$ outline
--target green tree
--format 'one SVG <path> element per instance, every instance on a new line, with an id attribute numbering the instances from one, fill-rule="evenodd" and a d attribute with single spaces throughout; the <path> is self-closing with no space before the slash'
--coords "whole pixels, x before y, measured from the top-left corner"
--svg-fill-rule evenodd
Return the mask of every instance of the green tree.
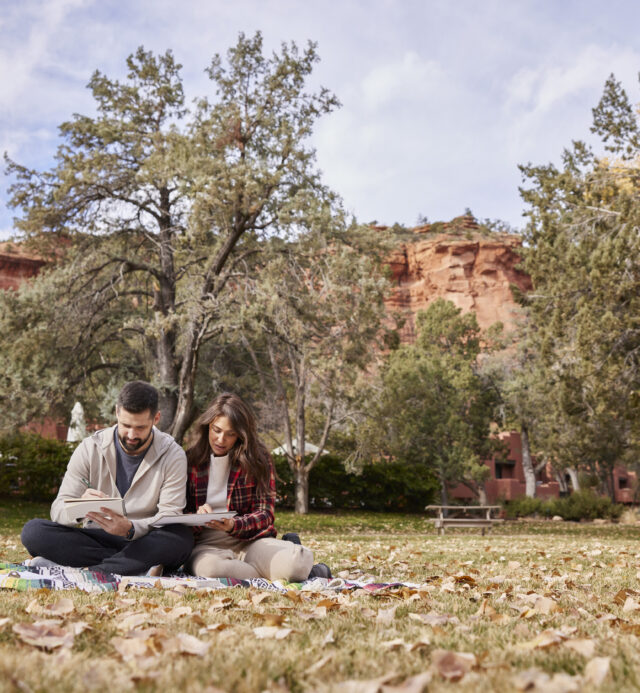
<path id="1" fill-rule="evenodd" d="M 23 212 L 16 227 L 51 263 L 42 276 L 15 294 L 0 296 L 0 396 L 7 425 L 43 414 L 84 395 L 89 402 L 126 378 L 141 377 L 158 385 L 162 398 L 162 428 L 181 440 L 198 407 L 198 378 L 203 378 L 201 365 L 204 354 L 222 348 L 229 301 L 227 297 L 239 267 L 256 262 L 269 238 L 294 236 L 311 207 L 333 204 L 333 196 L 321 183 L 308 142 L 316 119 L 338 105 L 326 88 L 310 94 L 305 85 L 318 58 L 312 42 L 301 53 L 295 44 L 282 45 L 280 52 L 264 57 L 260 33 L 251 38 L 241 35 L 224 62 L 217 54 L 207 70 L 215 91 L 215 100 L 199 99 L 192 109 L 186 107 L 179 69 L 170 51 L 157 57 L 141 48 L 128 59 L 128 78 L 122 83 L 95 72 L 89 83 L 98 110 L 95 116 L 76 115 L 60 127 L 62 139 L 53 169 L 39 173 L 8 160 L 7 170 L 13 177 L 11 204 Z"/>
<path id="2" fill-rule="evenodd" d="M 478 358 L 482 351 L 480 331 L 474 313 L 464 314 L 450 302 L 438 299 L 417 316 L 418 337 L 415 344 L 401 347 L 391 353 L 381 375 L 381 383 L 373 415 L 368 426 L 362 430 L 363 436 L 386 455 L 423 465 L 439 480 L 442 504 L 448 504 L 448 486 L 464 483 L 482 498 L 484 494 L 483 484 L 490 472 L 484 461 L 497 449 L 499 442 L 490 434 L 494 411 L 494 390 L 485 383 L 478 373 Z"/>
<path id="3" fill-rule="evenodd" d="M 337 215 L 325 209 L 325 214 L 316 216 L 314 226 L 292 242 L 275 241 L 269 260 L 254 277 L 245 279 L 250 294 L 245 303 L 244 343 L 260 376 L 266 400 L 275 411 L 279 435 L 276 441 L 284 448 L 295 486 L 295 512 L 307 514 L 309 507 L 309 475 L 326 447 L 332 430 L 354 416 L 360 405 L 359 386 L 380 347 L 379 338 L 383 337 L 384 297 L 389 287 L 383 271 L 382 256 L 387 246 L 380 233 L 367 228 L 344 224 Z M 311 452 L 306 447 L 310 430 L 318 436 L 313 441 L 319 450 Z"/>
<path id="4" fill-rule="evenodd" d="M 527 338 L 527 324 L 510 336 L 509 342 L 485 357 L 480 364 L 481 374 L 495 390 L 497 401 L 497 414 L 496 421 L 502 430 L 516 430 L 521 434 L 522 462 L 525 481 L 525 495 L 532 498 L 536 496 L 536 475 L 546 466 L 550 452 L 545 447 L 545 436 L 538 436 L 539 423 L 544 417 L 547 391 L 545 373 L 541 368 L 535 354 L 530 350 Z M 539 461 L 534 464 L 534 454 L 539 457 Z"/>
<path id="5" fill-rule="evenodd" d="M 540 424 L 560 467 L 577 466 L 598 472 L 606 488 L 613 494 L 612 473 L 615 465 L 633 460 L 638 454 L 638 406 L 640 402 L 640 234 L 640 142 L 637 116 L 620 84 L 611 75 L 594 114 L 593 132 L 601 137 L 605 154 L 598 154 L 579 141 L 563 153 L 562 166 L 522 166 L 527 185 L 521 194 L 529 206 L 524 255 L 526 268 L 533 280 L 534 290 L 524 298 L 532 326 L 530 348 L 536 352 L 544 368 L 548 391 L 544 418 Z"/>

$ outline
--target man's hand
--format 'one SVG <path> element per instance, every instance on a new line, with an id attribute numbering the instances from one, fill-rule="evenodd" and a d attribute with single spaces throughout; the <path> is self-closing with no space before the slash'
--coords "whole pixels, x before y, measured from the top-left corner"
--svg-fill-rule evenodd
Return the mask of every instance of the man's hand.
<path id="1" fill-rule="evenodd" d="M 131 521 L 122 515 L 103 507 L 100 513 L 96 512 L 91 512 L 87 513 L 86 518 L 96 523 L 105 531 L 113 535 L 125 537 L 133 525 Z"/>
<path id="2" fill-rule="evenodd" d="M 94 498 L 99 498 L 108 497 L 105 493 L 96 489 L 91 488 L 87 488 L 82 495 L 81 498 L 91 499 Z"/>

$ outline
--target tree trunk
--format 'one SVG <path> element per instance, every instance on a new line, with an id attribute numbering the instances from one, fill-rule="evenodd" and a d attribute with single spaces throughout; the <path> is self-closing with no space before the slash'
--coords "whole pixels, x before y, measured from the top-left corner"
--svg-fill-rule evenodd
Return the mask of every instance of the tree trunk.
<path id="1" fill-rule="evenodd" d="M 574 492 L 580 490 L 580 486 L 577 472 L 575 468 L 571 467 L 572 468 L 566 468 L 565 471 L 569 476 L 571 481 L 571 490 Z"/>
<path id="2" fill-rule="evenodd" d="M 448 494 L 446 484 L 446 482 L 442 476 L 440 481 L 441 499 L 441 505 L 448 505 Z M 446 517 L 447 513 L 445 510 L 444 514 Z"/>
<path id="3" fill-rule="evenodd" d="M 607 476 L 608 488 L 610 497 L 612 502 L 615 503 L 616 499 L 615 498 L 615 481 L 614 470 L 613 466 L 610 466 Z"/>
<path id="4" fill-rule="evenodd" d="M 295 501 L 294 512 L 297 514 L 307 514 L 309 509 L 309 472 L 300 464 L 294 471 L 294 477 L 295 489 L 294 493 L 295 497 Z"/>
<path id="5" fill-rule="evenodd" d="M 183 438 L 193 418 L 193 382 L 190 382 L 188 387 L 182 390 L 180 394 L 173 418 L 168 431 L 178 443 L 182 444 Z"/>
<path id="6" fill-rule="evenodd" d="M 522 422 L 521 427 L 522 463 L 525 480 L 525 489 L 526 497 L 530 498 L 534 498 L 536 494 L 536 477 L 532 461 L 527 425 Z"/>
<path id="7" fill-rule="evenodd" d="M 178 404 L 178 369 L 176 365 L 176 349 L 177 335 L 175 326 L 169 318 L 175 313 L 176 281 L 172 230 L 170 196 L 167 187 L 159 189 L 160 195 L 160 208 L 159 259 L 161 271 L 157 277 L 157 286 L 154 291 L 154 310 L 157 320 L 159 335 L 156 339 L 156 375 L 159 380 L 160 406 L 161 418 L 159 424 L 161 430 L 166 431 L 172 428 Z"/>

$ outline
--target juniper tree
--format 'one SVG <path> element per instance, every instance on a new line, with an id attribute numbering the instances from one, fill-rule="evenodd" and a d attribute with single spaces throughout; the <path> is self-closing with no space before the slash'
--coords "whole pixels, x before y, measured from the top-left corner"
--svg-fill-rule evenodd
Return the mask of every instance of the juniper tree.
<path id="1" fill-rule="evenodd" d="M 278 443 L 284 447 L 295 485 L 295 512 L 306 513 L 309 507 L 309 474 L 327 445 L 332 428 L 353 420 L 360 408 L 359 387 L 381 351 L 385 313 L 384 299 L 388 286 L 382 268 L 383 254 L 388 245 L 379 232 L 342 222 L 339 215 L 325 210 L 309 221 L 313 225 L 291 242 L 275 241 L 273 249 L 261 270 L 245 281 L 247 296 L 244 307 L 237 311 L 244 314 L 243 341 L 261 378 L 265 399 L 277 413 Z M 316 430 L 318 451 L 310 452 L 306 446 L 309 430 Z"/>
<path id="2" fill-rule="evenodd" d="M 640 141 L 637 115 L 621 85 L 612 76 L 607 80 L 602 98 L 595 110 L 592 131 L 601 138 L 604 150 L 598 153 L 580 141 L 564 152 L 561 166 L 522 166 L 526 186 L 521 193 L 528 204 L 529 221 L 525 236 L 525 267 L 533 279 L 534 290 L 524 298 L 533 327 L 530 345 L 544 366 L 549 392 L 545 404 L 543 431 L 560 467 L 575 465 L 597 472 L 612 494 L 612 467 L 634 458 L 638 450 L 638 409 L 640 402 L 640 222 Z"/>
<path id="3" fill-rule="evenodd" d="M 207 69 L 214 94 L 186 106 L 179 66 L 170 51 L 157 57 L 141 48 L 127 60 L 128 77 L 120 82 L 95 71 L 88 85 L 95 101 L 96 115 L 77 115 L 60 126 L 61 140 L 52 169 L 38 172 L 7 159 L 8 174 L 12 175 L 11 204 L 20 211 L 16 229 L 49 261 L 48 270 L 17 293 L 0 295 L 0 396 L 7 425 L 41 415 L 84 395 L 91 401 L 126 378 L 140 377 L 155 383 L 161 392 L 162 427 L 180 440 L 193 417 L 198 398 L 211 396 L 201 361 L 204 351 L 223 347 L 230 292 L 235 278 L 262 255 L 268 238 L 296 236 L 298 213 L 309 204 L 332 204 L 332 194 L 322 185 L 308 140 L 317 118 L 337 107 L 337 99 L 325 89 L 310 93 L 305 86 L 318 58 L 314 43 L 300 51 L 295 44 L 283 44 L 279 52 L 265 57 L 259 32 L 252 39 L 242 35 L 224 60 L 217 54 Z"/>
<path id="4" fill-rule="evenodd" d="M 483 463 L 500 445 L 491 434 L 491 424 L 494 418 L 495 392 L 481 377 L 478 371 L 478 357 L 482 351 L 481 335 L 474 313 L 463 314 L 450 302 L 439 298 L 417 316 L 417 338 L 415 344 L 402 346 L 390 353 L 381 374 L 380 386 L 369 423 L 361 432 L 367 443 L 387 455 L 422 465 L 437 477 L 440 485 L 442 503 L 447 504 L 449 487 L 462 482 L 482 498 L 489 467 Z"/>

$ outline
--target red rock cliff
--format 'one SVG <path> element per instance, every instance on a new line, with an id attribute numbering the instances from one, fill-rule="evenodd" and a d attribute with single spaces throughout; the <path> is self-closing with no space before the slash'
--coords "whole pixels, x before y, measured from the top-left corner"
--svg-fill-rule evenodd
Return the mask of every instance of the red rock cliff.
<path id="1" fill-rule="evenodd" d="M 17 244 L 9 242 L 0 243 L 0 289 L 16 289 L 22 282 L 31 277 L 36 275 L 45 262 L 40 258 L 30 254 Z"/>
<path id="2" fill-rule="evenodd" d="M 531 289 L 530 277 L 519 269 L 520 259 L 518 251 L 521 246 L 521 238 L 511 234 L 483 234 L 471 227 L 464 234 L 448 232 L 433 233 L 430 227 L 416 228 L 416 239 L 403 243 L 389 260 L 393 278 L 396 287 L 387 303 L 388 309 L 410 314 L 401 334 L 403 341 L 411 341 L 414 337 L 415 318 L 419 310 L 424 309 L 434 300 L 441 297 L 452 302 L 464 312 L 475 311 L 480 328 L 486 328 L 498 321 L 502 322 L 507 330 L 514 326 L 519 310 L 511 291 L 511 284 L 526 292 Z"/>
<path id="3" fill-rule="evenodd" d="M 500 320 L 507 329 L 514 325 L 518 310 L 510 288 L 513 283 L 525 292 L 531 288 L 530 278 L 519 269 L 521 240 L 514 234 L 482 234 L 472 217 L 462 217 L 445 224 L 426 225 L 415 229 L 413 239 L 400 244 L 389 260 L 395 287 L 386 307 L 391 311 L 400 311 L 408 316 L 401 334 L 403 341 L 411 341 L 414 337 L 415 318 L 419 310 L 424 309 L 437 298 L 441 297 L 451 301 L 464 312 L 475 311 L 480 328 L 486 328 Z M 0 289 L 16 288 L 20 283 L 36 274 L 45 263 L 41 258 L 29 254 L 18 244 L 0 242 Z"/>

